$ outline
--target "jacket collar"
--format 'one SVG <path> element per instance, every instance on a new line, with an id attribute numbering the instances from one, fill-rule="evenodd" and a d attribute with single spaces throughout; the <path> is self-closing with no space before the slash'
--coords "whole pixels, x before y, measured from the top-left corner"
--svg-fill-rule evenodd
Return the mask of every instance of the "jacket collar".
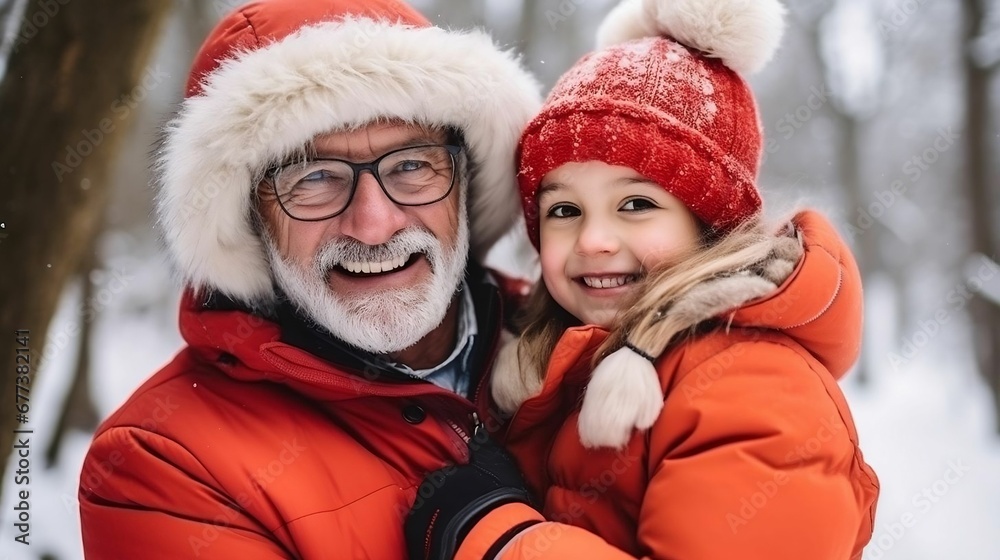
<path id="1" fill-rule="evenodd" d="M 239 362 L 260 374 L 245 372 L 240 375 L 279 381 L 288 376 L 274 371 L 275 349 L 281 357 L 299 363 L 310 363 L 339 376 L 347 375 L 355 378 L 353 383 L 363 382 L 394 385 L 423 383 L 388 366 L 376 366 L 381 360 L 336 338 L 304 318 L 290 304 L 280 304 L 273 313 L 249 309 L 239 302 L 216 293 L 200 295 L 189 289 L 184 294 L 180 316 L 181 334 L 191 347 L 210 361 Z M 495 353 L 503 314 L 500 292 L 489 273 L 471 260 L 465 277 L 475 304 L 479 336 L 475 338 L 469 362 L 470 385 L 473 389 L 473 401 L 478 395 L 482 380 Z"/>
<path id="2" fill-rule="evenodd" d="M 863 303 L 861 277 L 854 257 L 846 243 L 829 221 L 819 213 L 807 210 L 799 213 L 793 220 L 803 239 L 804 254 L 790 277 L 770 295 L 740 307 L 732 316 L 732 325 L 744 327 L 776 329 L 791 337 L 809 351 L 838 379 L 846 374 L 859 356 L 862 333 Z"/>

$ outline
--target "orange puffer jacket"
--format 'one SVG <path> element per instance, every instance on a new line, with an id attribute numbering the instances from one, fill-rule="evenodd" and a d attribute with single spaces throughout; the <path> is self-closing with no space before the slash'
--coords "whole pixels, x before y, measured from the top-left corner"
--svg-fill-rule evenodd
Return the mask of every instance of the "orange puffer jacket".
<path id="1" fill-rule="evenodd" d="M 504 548 L 501 558 L 620 559 L 639 557 L 678 560 L 856 560 L 871 536 L 878 485 L 874 472 L 862 459 L 854 423 L 837 381 L 855 361 L 860 350 L 862 310 L 860 277 L 851 253 L 830 225 L 819 215 L 806 211 L 794 220 L 803 237 L 804 255 L 791 275 L 772 295 L 745 305 L 734 314 L 730 328 L 705 333 L 668 350 L 655 364 L 665 399 L 662 411 L 651 430 L 634 433 L 624 450 L 584 448 L 577 427 L 583 390 L 589 380 L 591 357 L 608 332 L 594 327 L 574 328 L 565 333 L 555 349 L 540 393 L 524 402 L 509 424 L 505 442 L 517 459 L 533 491 L 543 498 L 545 523 L 532 526 Z M 529 507 L 514 503 L 490 513 L 472 530 L 457 557 L 478 560 L 488 544 L 517 524 L 542 517 Z"/>
<path id="2" fill-rule="evenodd" d="M 188 346 L 143 385 L 97 431 L 82 469 L 79 496 L 84 550 L 89 559 L 325 559 L 358 558 L 395 560 L 406 557 L 403 526 L 420 483 L 428 472 L 468 460 L 468 434 L 472 434 L 477 408 L 468 400 L 424 381 L 381 380 L 380 371 L 329 362 L 284 341 L 279 325 L 238 309 L 208 308 L 188 292 L 182 304 L 180 327 Z M 483 402 L 483 384 L 497 345 L 501 308 L 499 291 L 488 283 L 471 285 L 477 305 L 480 335 L 472 361 L 472 382 Z M 486 403 L 480 403 L 478 418 L 483 418 Z"/>

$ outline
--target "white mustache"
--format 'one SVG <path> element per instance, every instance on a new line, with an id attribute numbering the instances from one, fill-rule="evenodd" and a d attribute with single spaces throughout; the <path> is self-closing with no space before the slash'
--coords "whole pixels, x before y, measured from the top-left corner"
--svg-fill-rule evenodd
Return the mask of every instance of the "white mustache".
<path id="1" fill-rule="evenodd" d="M 368 245 L 352 239 L 335 239 L 321 249 L 314 259 L 314 268 L 321 278 L 335 266 L 342 266 L 346 263 L 369 262 L 388 262 L 401 258 L 406 261 L 414 253 L 421 253 L 427 255 L 433 269 L 437 264 L 440 254 L 438 240 L 428 231 L 419 227 L 411 227 L 398 232 L 386 243 L 379 245 Z"/>

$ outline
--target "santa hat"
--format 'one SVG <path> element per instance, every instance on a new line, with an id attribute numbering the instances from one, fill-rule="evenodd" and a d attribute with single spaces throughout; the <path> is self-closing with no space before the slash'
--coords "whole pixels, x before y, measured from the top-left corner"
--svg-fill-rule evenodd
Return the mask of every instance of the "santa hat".
<path id="1" fill-rule="evenodd" d="M 260 0 L 246 4 L 224 17 L 205 41 L 194 62 L 179 113 L 166 127 L 163 145 L 156 158 L 159 191 L 156 210 L 166 244 L 186 283 L 198 289 L 208 288 L 249 304 L 267 304 L 274 296 L 265 250 L 252 224 L 252 192 L 263 169 L 300 149 L 319 133 L 346 130 L 389 119 L 457 129 L 464 138 L 470 163 L 468 200 L 473 256 L 479 260 L 516 221 L 518 204 L 514 156 L 518 135 L 540 104 L 538 84 L 512 53 L 500 50 L 486 33 L 449 31 L 431 25 L 424 17 L 400 0 Z"/>
<path id="2" fill-rule="evenodd" d="M 538 116 L 533 119 L 522 136 L 519 149 L 519 182 L 530 239 L 538 246 L 537 190 L 544 175 L 566 163 L 596 161 L 632 168 L 678 197 L 706 226 L 722 232 L 759 213 L 762 204 L 755 184 L 762 150 L 761 127 L 752 91 L 740 74 L 758 71 L 773 56 L 782 36 L 784 8 L 775 0 L 625 0 L 610 13 L 598 31 L 599 50 L 582 58 L 555 85 Z"/>

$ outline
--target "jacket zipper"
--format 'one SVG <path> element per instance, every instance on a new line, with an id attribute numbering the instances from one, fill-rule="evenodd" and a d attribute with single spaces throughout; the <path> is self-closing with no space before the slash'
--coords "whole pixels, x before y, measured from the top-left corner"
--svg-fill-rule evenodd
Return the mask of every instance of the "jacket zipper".
<path id="1" fill-rule="evenodd" d="M 498 295 L 497 298 L 497 316 L 501 319 L 501 323 L 493 334 L 487 355 L 487 364 L 470 399 L 473 406 L 473 422 L 477 429 L 483 426 L 476 411 L 481 409 L 488 412 L 488 398 L 485 402 L 481 402 L 484 386 L 487 380 L 492 378 L 494 368 L 502 332 L 505 327 L 502 322 L 504 315 L 504 304 L 503 297 Z"/>
<path id="2" fill-rule="evenodd" d="M 449 419 L 447 422 L 453 430 L 466 445 L 471 441 L 471 438 L 467 432 L 457 423 Z"/>
<path id="3" fill-rule="evenodd" d="M 473 427 L 473 431 L 472 438 L 478 438 L 483 428 L 483 424 L 481 421 L 477 412 L 473 411 L 471 414 L 471 419 Z"/>
<path id="4" fill-rule="evenodd" d="M 484 427 L 477 410 L 480 405 L 487 409 L 486 403 L 479 403 L 484 386 L 493 372 L 493 364 L 499 345 L 501 330 L 505 327 L 501 325 L 493 333 L 487 356 L 487 365 L 479 379 L 475 390 L 469 399 L 444 390 L 428 392 L 425 387 L 415 383 L 409 392 L 401 387 L 394 387 L 393 394 L 377 390 L 363 383 L 356 384 L 336 378 L 322 378 L 309 368 L 287 363 L 285 359 L 274 355 L 270 352 L 265 352 L 263 358 L 273 366 L 287 374 L 303 380 L 318 382 L 352 390 L 358 393 L 373 396 L 387 396 L 396 397 L 433 395 L 438 396 L 445 396 L 451 400 L 458 398 L 462 405 L 471 404 L 472 411 L 469 416 L 472 427 L 472 434 L 450 418 L 445 422 L 464 444 L 463 456 L 468 461 L 468 446 L 473 437 L 478 437 Z M 503 297 L 497 297 L 498 316 L 503 318 Z"/>
<path id="5" fill-rule="evenodd" d="M 469 415 L 473 425 L 471 435 L 459 424 L 449 419 L 445 421 L 451 429 L 455 433 L 462 442 L 458 445 L 463 460 L 467 462 L 471 460 L 470 444 L 472 440 L 478 437 L 483 427 L 478 415 L 475 411 Z"/>
<path id="6" fill-rule="evenodd" d="M 473 439 L 479 437 L 480 434 L 483 428 L 483 424 L 480 420 L 478 415 L 475 411 L 470 414 L 470 419 L 472 423 L 472 432 L 471 434 L 463 428 L 460 424 L 449 419 L 446 422 L 465 444 L 469 444 Z"/>

